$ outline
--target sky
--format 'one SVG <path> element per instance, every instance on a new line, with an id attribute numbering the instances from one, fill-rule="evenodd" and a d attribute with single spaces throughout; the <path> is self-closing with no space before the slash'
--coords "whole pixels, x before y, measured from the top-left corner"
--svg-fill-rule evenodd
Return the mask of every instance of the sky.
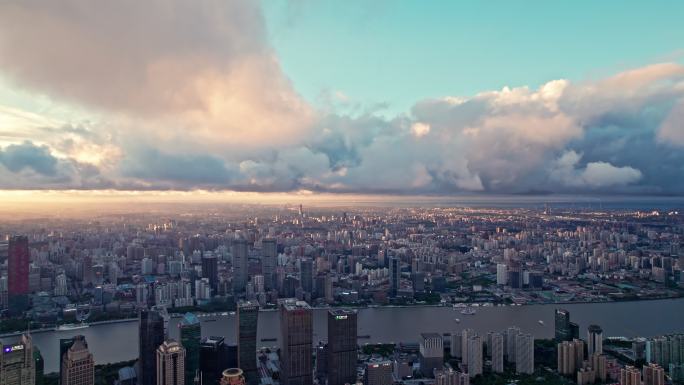
<path id="1" fill-rule="evenodd" d="M 72 0 L 55 3 L 10 0 L 0 3 L 0 190 L 14 198 L 23 191 L 137 192 L 202 191 L 246 193 L 447 195 L 470 194 L 584 194 L 683 195 L 684 183 L 684 2 L 588 1 L 562 2 L 534 1 L 346 1 L 274 0 L 107 2 Z"/>

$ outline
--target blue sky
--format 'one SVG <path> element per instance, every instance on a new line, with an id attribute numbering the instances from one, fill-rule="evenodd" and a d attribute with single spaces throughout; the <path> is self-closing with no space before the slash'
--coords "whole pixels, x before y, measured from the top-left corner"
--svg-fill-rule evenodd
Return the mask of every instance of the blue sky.
<path id="1" fill-rule="evenodd" d="M 319 103 L 322 91 L 341 91 L 354 100 L 365 103 L 388 103 L 392 112 L 405 111 L 419 99 L 449 95 L 469 96 L 485 90 L 500 89 L 505 86 L 537 86 L 550 80 L 562 78 L 573 80 L 595 79 L 627 69 L 656 62 L 682 60 L 681 43 L 684 39 L 684 2 L 680 1 L 339 1 L 295 1 L 273 0 L 262 2 L 271 43 L 274 46 L 285 72 L 295 84 L 295 88 L 313 103 Z"/>

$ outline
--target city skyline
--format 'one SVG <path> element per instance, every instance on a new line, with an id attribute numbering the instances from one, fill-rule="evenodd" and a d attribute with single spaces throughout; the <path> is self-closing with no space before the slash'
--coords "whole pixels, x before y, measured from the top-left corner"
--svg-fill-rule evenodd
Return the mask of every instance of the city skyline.
<path id="1" fill-rule="evenodd" d="M 59 5 L 34 2 L 4 2 L 0 10 L 0 194 L 14 200 L 50 199 L 49 190 L 67 200 L 86 196 L 91 199 L 131 192 L 187 199 L 196 193 L 241 195 L 257 200 L 265 193 L 304 195 L 333 194 L 445 195 L 462 194 L 574 194 L 683 195 L 684 183 L 680 177 L 684 156 L 684 69 L 681 43 L 684 29 L 677 19 L 683 5 L 664 1 L 650 6 L 637 3 L 513 4 L 381 3 L 220 2 L 207 1 L 194 6 L 182 2 L 114 3 L 101 8 L 85 1 L 71 0 Z M 659 23 L 642 23 L 639 18 L 657 13 Z"/>

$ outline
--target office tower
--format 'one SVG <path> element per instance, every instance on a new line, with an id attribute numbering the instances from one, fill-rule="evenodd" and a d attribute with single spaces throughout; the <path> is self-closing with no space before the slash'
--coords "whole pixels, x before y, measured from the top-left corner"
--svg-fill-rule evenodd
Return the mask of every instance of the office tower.
<path id="1" fill-rule="evenodd" d="M 425 273 L 421 272 L 413 272 L 411 276 L 412 276 L 412 280 L 413 288 L 414 293 L 421 293 L 425 291 Z"/>
<path id="2" fill-rule="evenodd" d="M 635 360 L 645 360 L 646 358 L 647 341 L 646 339 L 642 337 L 638 337 L 633 340 L 632 345 L 632 350 Z"/>
<path id="3" fill-rule="evenodd" d="M 202 278 L 209 278 L 209 283 L 212 290 L 213 294 L 216 294 L 218 290 L 218 260 L 216 256 L 212 255 L 206 255 L 202 257 Z"/>
<path id="4" fill-rule="evenodd" d="M 515 363 L 516 357 L 516 339 L 518 334 L 520 334 L 520 329 L 514 326 L 508 328 L 506 332 L 506 357 L 509 363 Z"/>
<path id="5" fill-rule="evenodd" d="M 33 348 L 33 353 L 35 373 L 35 385 L 44 385 L 44 359 L 39 348 L 37 346 Z"/>
<path id="6" fill-rule="evenodd" d="M 305 258 L 300 261 L 300 282 L 302 290 L 307 293 L 313 293 L 313 261 L 309 258 Z"/>
<path id="7" fill-rule="evenodd" d="M 522 288 L 523 279 L 522 274 L 522 268 L 519 266 L 513 266 L 509 269 L 508 274 L 508 284 L 511 288 L 518 289 Z"/>
<path id="8" fill-rule="evenodd" d="M 240 368 L 229 368 L 222 371 L 222 376 L 220 381 L 220 385 L 245 385 L 246 383 L 245 378 L 243 372 Z"/>
<path id="9" fill-rule="evenodd" d="M 311 385 L 313 381 L 312 374 L 312 340 L 313 336 L 312 321 L 312 309 L 306 302 L 290 299 L 280 300 L 281 346 L 281 383 L 284 385 Z"/>
<path id="10" fill-rule="evenodd" d="M 201 324 L 198 318 L 193 313 L 186 313 L 178 324 L 179 330 L 180 342 L 185 350 L 185 384 L 191 384 L 196 375 L 199 370 L 200 356 L 201 332 Z"/>
<path id="11" fill-rule="evenodd" d="M 160 310 L 152 309 L 149 310 L 145 309 L 139 313 L 139 356 L 138 365 L 139 369 L 138 378 L 139 385 L 157 385 L 156 354 L 158 347 L 164 342 L 165 336 L 165 321 L 164 316 Z"/>
<path id="12" fill-rule="evenodd" d="M 467 328 L 462 330 L 460 334 L 461 338 L 460 345 L 461 343 L 461 353 L 462 363 L 466 366 L 468 363 L 469 356 L 468 354 L 469 342 L 469 338 L 478 334 L 472 329 Z"/>
<path id="13" fill-rule="evenodd" d="M 25 236 L 11 236 L 9 239 L 8 252 L 8 299 L 10 313 L 14 315 L 18 315 L 28 308 L 29 280 L 29 269 L 30 259 L 28 238 Z"/>
<path id="14" fill-rule="evenodd" d="M 32 339 L 29 335 L 22 335 L 21 340 L 17 343 L 9 345 L 2 345 L 2 353 L 0 356 L 0 384 L 5 385 L 34 385 L 36 378 Z"/>
<path id="15" fill-rule="evenodd" d="M 224 342 L 224 337 L 215 336 L 202 339 L 200 347 L 200 370 L 202 374 L 203 385 L 217 385 L 221 378 L 224 369 L 233 367 L 237 367 L 237 359 L 230 363 L 228 347 Z"/>
<path id="16" fill-rule="evenodd" d="M 246 239 L 240 238 L 233 241 L 232 248 L 233 285 L 233 292 L 238 293 L 245 292 L 245 288 L 248 281 L 248 269 L 249 265 L 248 256 L 248 245 Z"/>
<path id="17" fill-rule="evenodd" d="M 388 296 L 392 298 L 397 297 L 400 285 L 400 261 L 398 257 L 389 257 L 389 273 L 390 275 Z"/>
<path id="18" fill-rule="evenodd" d="M 182 345 L 175 341 L 171 340 L 165 340 L 156 351 L 156 369 L 157 385 L 185 385 L 185 366 L 186 352 Z"/>
<path id="19" fill-rule="evenodd" d="M 94 361 L 92 353 L 90 353 L 84 336 L 77 336 L 73 338 L 73 342 L 66 352 L 62 360 L 61 376 L 61 385 L 94 385 Z"/>
<path id="20" fill-rule="evenodd" d="M 587 338 L 587 344 L 588 356 L 591 357 L 595 353 L 603 354 L 602 345 L 602 330 L 600 326 L 596 325 L 591 325 L 588 327 Z"/>
<path id="21" fill-rule="evenodd" d="M 516 356 L 515 354 L 516 372 L 519 373 L 532 374 L 534 371 L 534 340 L 531 334 L 517 334 L 515 341 L 515 346 Z"/>
<path id="22" fill-rule="evenodd" d="M 502 373 L 504 369 L 504 337 L 502 333 L 491 333 L 491 353 L 492 371 L 496 373 Z"/>
<path id="23" fill-rule="evenodd" d="M 664 385 L 665 382 L 664 377 L 664 370 L 661 366 L 652 363 L 647 366 L 645 364 L 643 367 L 643 385 Z"/>
<path id="24" fill-rule="evenodd" d="M 63 358 L 68 350 L 72 345 L 74 341 L 74 338 L 67 338 L 63 339 L 60 339 L 60 343 L 59 344 L 60 348 L 59 359 L 59 381 L 61 381 L 62 375 Z"/>
<path id="25" fill-rule="evenodd" d="M 327 362 L 328 358 L 327 353 L 327 344 L 320 342 L 315 348 L 316 362 L 315 368 L 316 378 L 319 384 L 324 384 L 327 380 L 328 373 L 327 366 Z"/>
<path id="26" fill-rule="evenodd" d="M 257 370 L 256 352 L 257 346 L 257 332 L 259 309 L 258 303 L 254 301 L 241 301 L 238 305 L 236 315 L 236 322 L 237 330 L 236 341 L 238 341 L 238 367 L 242 370 L 248 384 L 254 385 L 259 383 L 259 378 Z"/>
<path id="27" fill-rule="evenodd" d="M 508 265 L 499 263 L 498 265 L 497 263 L 497 272 L 496 276 L 497 280 L 497 285 L 499 285 L 503 286 L 507 284 L 508 275 L 507 266 Z"/>
<path id="28" fill-rule="evenodd" d="M 266 290 L 273 290 L 275 287 L 274 276 L 277 263 L 277 241 L 273 238 L 266 238 L 262 240 L 262 273 L 264 277 L 264 283 Z"/>
<path id="29" fill-rule="evenodd" d="M 453 332 L 450 337 L 450 353 L 451 357 L 457 358 L 461 358 L 462 356 L 462 336 L 460 332 Z"/>
<path id="30" fill-rule="evenodd" d="M 476 335 L 468 337 L 468 352 L 467 372 L 470 378 L 474 377 L 483 373 L 483 354 L 482 350 L 483 345 L 480 337 Z"/>
<path id="31" fill-rule="evenodd" d="M 422 339 L 419 348 L 420 370 L 424 377 L 432 377 L 435 369 L 441 369 L 443 365 L 444 350 L 442 336 L 437 333 L 422 333 L 421 335 Z"/>
<path id="32" fill-rule="evenodd" d="M 365 371 L 363 385 L 393 385 L 392 363 L 389 361 L 383 361 L 381 362 L 373 362 L 367 363 Z"/>
<path id="33" fill-rule="evenodd" d="M 328 385 L 343 385 L 347 383 L 355 383 L 357 378 L 356 373 L 357 351 L 357 312 L 352 310 L 339 310 L 329 310 L 327 320 L 328 330 L 327 359 Z"/>
<path id="34" fill-rule="evenodd" d="M 555 309 L 555 338 L 556 342 L 568 341 L 572 339 L 572 333 L 570 323 L 570 314 L 568 310 L 562 309 Z"/>
<path id="35" fill-rule="evenodd" d="M 641 385 L 641 372 L 636 368 L 632 366 L 628 365 L 620 370 L 620 382 L 619 380 L 620 385 Z"/>
<path id="36" fill-rule="evenodd" d="M 450 369 L 439 370 L 435 372 L 435 385 L 470 385 L 470 378 L 467 373 L 462 373 L 454 370 L 450 368 Z"/>

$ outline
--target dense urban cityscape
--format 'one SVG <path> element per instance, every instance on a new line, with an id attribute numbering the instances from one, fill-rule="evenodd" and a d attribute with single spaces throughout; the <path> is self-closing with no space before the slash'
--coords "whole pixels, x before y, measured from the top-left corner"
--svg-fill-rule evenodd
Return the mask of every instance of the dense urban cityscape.
<path id="1" fill-rule="evenodd" d="M 684 215 L 672 210 L 613 210 L 544 206 L 535 208 L 399 207 L 325 207 L 241 205 L 219 206 L 186 207 L 174 214 L 120 213 L 81 218 L 9 219 L 0 226 L 5 242 L 0 244 L 3 272 L 0 282 L 0 304 L 2 308 L 3 353 L 0 357 L 0 383 L 9 385 L 40 384 L 88 385 L 279 384 L 440 384 L 571 383 L 584 384 L 607 383 L 655 385 L 684 382 L 684 333 L 684 328 L 667 335 L 604 336 L 602 325 L 592 324 L 582 330 L 565 308 L 579 303 L 601 303 L 610 308 L 616 302 L 674 299 L 684 295 Z M 393 343 L 359 333 L 358 312 L 386 308 L 450 310 L 449 330 L 424 330 L 420 324 L 413 325 L 419 339 L 397 334 Z M 535 335 L 516 324 L 506 324 L 499 330 L 480 331 L 465 325 L 490 309 L 536 306 L 553 315 L 552 335 Z M 81 331 L 115 323 L 137 324 L 138 346 L 130 348 L 131 361 L 110 362 L 93 354 L 88 344 L 107 344 L 107 335 L 89 342 Z M 45 332 L 54 334 L 49 340 L 58 347 L 57 362 L 46 362 L 41 350 L 53 350 L 32 341 Z M 257 324 L 272 311 L 280 320 L 272 325 L 278 338 L 258 336 Z M 203 329 L 222 318 L 235 318 L 232 327 L 212 336 Z M 327 324 L 325 335 L 314 334 L 314 318 Z M 313 317 L 314 310 L 326 312 L 324 317 Z"/>

